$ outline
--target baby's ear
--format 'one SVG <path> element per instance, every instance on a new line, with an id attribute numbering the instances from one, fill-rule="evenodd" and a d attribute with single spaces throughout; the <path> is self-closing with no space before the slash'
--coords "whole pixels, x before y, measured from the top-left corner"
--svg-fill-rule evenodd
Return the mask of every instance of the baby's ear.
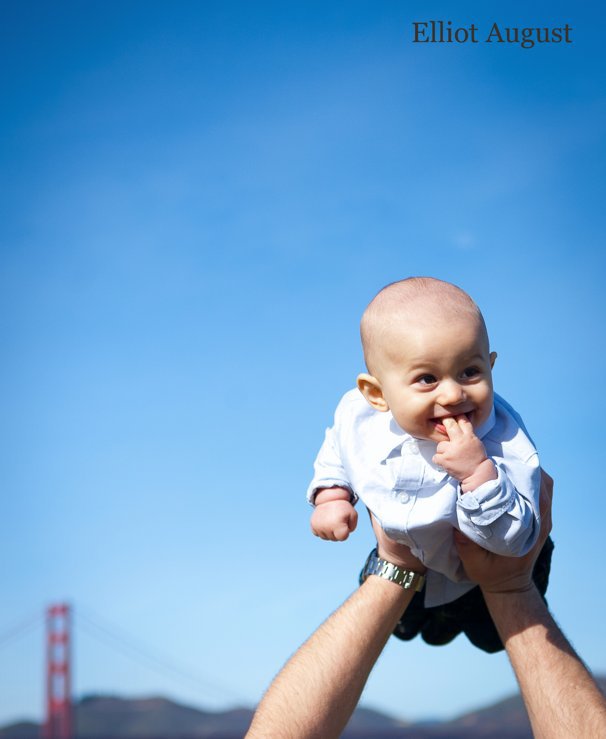
<path id="1" fill-rule="evenodd" d="M 364 396 L 368 403 L 376 410 L 383 412 L 388 411 L 389 407 L 383 395 L 380 383 L 376 378 L 366 373 L 361 373 L 357 379 L 357 387 Z"/>
<path id="2" fill-rule="evenodd" d="M 491 368 L 493 368 L 497 357 L 497 353 L 495 352 L 491 352 L 490 355 L 490 364 Z"/>

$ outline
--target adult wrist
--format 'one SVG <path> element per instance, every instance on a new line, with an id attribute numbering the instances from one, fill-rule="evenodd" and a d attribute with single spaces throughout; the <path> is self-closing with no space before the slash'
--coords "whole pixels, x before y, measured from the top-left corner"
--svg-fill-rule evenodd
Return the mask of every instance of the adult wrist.
<path id="1" fill-rule="evenodd" d="M 484 596 L 507 596 L 525 593 L 536 589 L 535 583 L 531 580 L 526 580 L 516 582 L 515 580 L 508 583 L 501 583 L 490 585 L 486 585 L 478 584 Z"/>
<path id="2" fill-rule="evenodd" d="M 370 575 L 374 575 L 398 585 L 405 590 L 418 591 L 422 590 L 425 580 L 424 572 L 419 572 L 393 563 L 378 555 L 377 547 L 370 552 L 360 574 L 360 582 L 363 583 Z"/>

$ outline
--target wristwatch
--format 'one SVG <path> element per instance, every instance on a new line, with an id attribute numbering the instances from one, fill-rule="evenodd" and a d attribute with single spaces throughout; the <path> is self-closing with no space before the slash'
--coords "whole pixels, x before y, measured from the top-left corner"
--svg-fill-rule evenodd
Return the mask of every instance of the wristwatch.
<path id="1" fill-rule="evenodd" d="M 370 553 L 360 574 L 360 583 L 363 583 L 369 575 L 375 575 L 395 583 L 406 589 L 412 589 L 416 591 L 422 590 L 425 580 L 425 575 L 406 569 L 402 568 L 379 557 L 375 547 Z"/>

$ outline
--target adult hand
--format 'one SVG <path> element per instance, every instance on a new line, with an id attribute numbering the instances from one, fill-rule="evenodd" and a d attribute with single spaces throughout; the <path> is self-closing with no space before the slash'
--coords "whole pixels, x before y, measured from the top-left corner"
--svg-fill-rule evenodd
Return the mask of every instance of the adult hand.
<path id="1" fill-rule="evenodd" d="M 532 571 L 537 557 L 551 530 L 552 525 L 551 508 L 553 493 L 553 479 L 542 469 L 541 474 L 540 507 L 541 529 L 536 545 L 523 557 L 508 557 L 494 554 L 482 548 L 456 530 L 454 535 L 455 544 L 469 579 L 478 584 L 485 593 L 502 593 L 521 592 L 533 588 Z"/>
<path id="2" fill-rule="evenodd" d="M 421 561 L 412 554 L 409 547 L 393 540 L 388 537 L 375 517 L 371 513 L 371 519 L 372 525 L 377 541 L 377 552 L 380 558 L 384 559 L 396 565 L 422 574 L 426 572 L 426 568 Z"/>

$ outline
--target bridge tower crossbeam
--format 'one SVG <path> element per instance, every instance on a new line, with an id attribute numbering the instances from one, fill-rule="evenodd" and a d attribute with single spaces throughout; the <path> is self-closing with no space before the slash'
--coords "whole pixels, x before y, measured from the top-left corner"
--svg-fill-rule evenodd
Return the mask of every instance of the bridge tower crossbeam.
<path id="1" fill-rule="evenodd" d="M 70 606 L 66 604 L 56 604 L 48 607 L 46 613 L 46 719 L 43 730 L 43 739 L 73 739 L 71 688 L 71 615 Z"/>

